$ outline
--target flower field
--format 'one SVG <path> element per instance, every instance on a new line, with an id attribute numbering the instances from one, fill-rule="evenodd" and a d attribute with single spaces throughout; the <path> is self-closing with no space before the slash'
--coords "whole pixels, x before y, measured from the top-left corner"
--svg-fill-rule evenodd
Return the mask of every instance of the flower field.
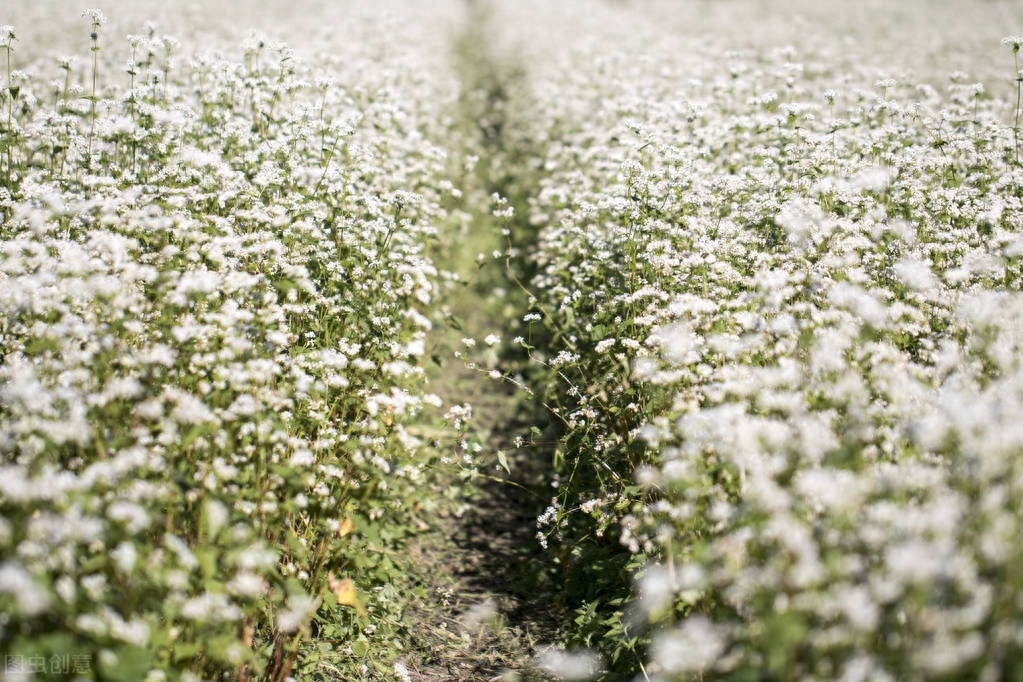
<path id="1" fill-rule="evenodd" d="M 379 554 L 409 523 L 402 508 L 437 470 L 405 424 L 440 404 L 424 384 L 421 360 L 438 290 L 438 272 L 426 251 L 444 219 L 446 156 L 433 142 L 444 137 L 442 109 L 454 95 L 453 80 L 406 70 L 405 62 L 429 63 L 412 50 L 429 46 L 414 34 L 404 37 L 409 53 L 364 41 L 394 30 L 366 16 L 344 50 L 310 63 L 270 37 L 242 37 L 218 51 L 195 51 L 152 28 L 134 35 L 96 11 L 81 19 L 82 59 L 42 59 L 10 73 L 5 108 L 2 274 L 2 546 L 3 649 L 23 662 L 80 651 L 96 679 L 219 679 L 230 670 L 239 679 L 283 679 L 292 674 L 302 637 L 317 616 L 345 634 L 359 631 L 352 619 L 387 617 L 367 612 L 357 586 L 389 576 L 392 562 Z M 17 59 L 21 29 L 4 28 L 7 53 Z"/>
<path id="2" fill-rule="evenodd" d="M 0 379 L 0 679 L 197 680 L 557 679 L 882 681 L 1023 680 L 1023 142 L 1023 10 L 1008 2 L 808 3 L 605 1 L 291 3 L 261 7 L 123 3 L 84 12 L 55 0 L 0 13 Z M 438 518 L 461 518 L 485 479 L 517 485 L 542 501 L 526 533 L 554 626 L 526 660 L 493 677 L 444 674 L 411 604 L 429 597 L 409 544 Z M 495 435 L 473 432 L 488 395 L 509 388 L 529 423 Z M 460 550 L 448 537 L 447 560 L 424 571 L 444 573 Z"/>

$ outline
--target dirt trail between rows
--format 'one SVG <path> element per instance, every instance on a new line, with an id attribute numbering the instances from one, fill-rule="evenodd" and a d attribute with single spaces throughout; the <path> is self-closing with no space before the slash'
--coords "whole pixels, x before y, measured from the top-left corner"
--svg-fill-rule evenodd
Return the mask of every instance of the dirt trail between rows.
<path id="1" fill-rule="evenodd" d="M 467 136 L 451 154 L 457 161 L 471 155 L 478 161 L 470 168 L 460 163 L 461 210 L 469 214 L 471 220 L 447 228 L 458 232 L 441 236 L 449 250 L 430 254 L 439 268 L 455 273 L 461 281 L 444 292 L 443 304 L 449 308 L 448 323 L 433 332 L 433 353 L 441 364 L 430 367 L 431 388 L 447 405 L 472 404 L 471 432 L 483 446 L 477 456 L 478 476 L 463 484 L 452 483 L 450 505 L 409 547 L 430 598 L 416 608 L 420 656 L 409 656 L 405 664 L 412 680 L 535 682 L 554 679 L 536 668 L 536 655 L 555 640 L 560 616 L 553 607 L 550 565 L 535 537 L 537 516 L 550 502 L 546 473 L 549 457 L 540 447 L 516 447 L 516 438 L 530 435 L 530 426 L 543 426 L 547 418 L 522 388 L 490 376 L 491 368 L 507 375 L 521 362 L 511 341 L 529 300 L 518 284 L 528 270 L 524 255 L 505 261 L 493 256 L 515 245 L 515 253 L 527 254 L 536 232 L 527 222 L 529 199 L 539 186 L 534 163 L 539 154 L 522 130 L 530 108 L 521 63 L 510 54 L 497 54 L 490 33 L 494 28 L 482 4 L 470 5 L 463 31 L 453 44 L 453 63 L 463 84 L 458 113 Z M 493 215 L 491 197 L 495 193 L 505 198 L 515 214 L 509 219 Z M 492 333 L 503 340 L 491 349 L 483 340 Z M 464 347 L 462 338 L 477 340 L 475 348 Z M 487 254 L 482 268 L 478 255 Z"/>
<path id="2" fill-rule="evenodd" d="M 431 653 L 409 669 L 414 680 L 467 680 L 536 681 L 552 679 L 538 671 L 533 662 L 541 646 L 550 642 L 555 630 L 554 617 L 541 582 L 545 564 L 534 536 L 538 511 L 541 507 L 539 467 L 525 454 L 512 451 L 514 436 L 528 427 L 520 422 L 518 398 L 501 384 L 477 372 L 453 368 L 446 381 L 463 397 L 462 390 L 475 382 L 477 390 L 469 401 L 473 406 L 477 429 L 485 444 L 481 457 L 481 475 L 465 487 L 462 506 L 436 520 L 434 529 L 413 543 L 412 556 L 432 582 L 428 590 L 438 598 L 418 613 L 425 643 L 433 642 Z M 497 465 L 497 450 L 507 451 L 511 475 Z"/>

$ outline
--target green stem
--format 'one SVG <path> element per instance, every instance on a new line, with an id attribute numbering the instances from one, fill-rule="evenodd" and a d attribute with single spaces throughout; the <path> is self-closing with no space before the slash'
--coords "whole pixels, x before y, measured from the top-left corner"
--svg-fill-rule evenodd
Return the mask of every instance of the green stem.
<path id="1" fill-rule="evenodd" d="M 6 45 L 7 59 L 7 76 L 8 90 L 7 95 L 8 105 L 7 126 L 6 130 L 7 134 L 6 148 L 7 162 L 5 172 L 5 186 L 10 192 L 12 187 L 13 145 L 14 136 L 13 129 L 13 92 L 11 80 L 11 45 Z"/>
<path id="2" fill-rule="evenodd" d="M 1014 148 L 1015 158 L 1017 165 L 1020 163 L 1019 154 L 1019 125 L 1021 113 L 1021 107 L 1023 107 L 1023 76 L 1020 71 L 1018 47 L 1014 52 L 1014 61 L 1017 90 L 1017 100 L 1015 109 L 1014 128 L 1013 126 L 1014 138 Z"/>
<path id="3" fill-rule="evenodd" d="M 94 17 L 92 24 L 92 29 L 90 37 L 92 44 L 91 48 L 92 56 L 92 85 L 90 115 L 90 131 L 88 144 L 86 170 L 87 172 L 91 172 L 92 168 L 93 152 L 93 146 L 95 135 L 97 112 L 98 90 L 98 62 L 100 21 Z"/>
<path id="4" fill-rule="evenodd" d="M 136 61 L 137 51 L 137 47 L 132 47 L 132 51 L 131 64 L 129 72 L 130 79 L 129 88 L 129 103 L 130 117 L 132 122 L 131 141 L 132 177 L 136 172 L 136 161 L 137 155 L 136 151 L 135 130 L 136 121 L 135 110 L 135 77 L 137 70 Z"/>

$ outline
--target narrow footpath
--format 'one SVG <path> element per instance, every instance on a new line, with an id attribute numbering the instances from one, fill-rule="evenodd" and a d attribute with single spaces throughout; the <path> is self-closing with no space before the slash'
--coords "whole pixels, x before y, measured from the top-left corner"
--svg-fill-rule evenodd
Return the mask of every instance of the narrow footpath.
<path id="1" fill-rule="evenodd" d="M 453 57 L 464 86 L 458 112 L 468 136 L 454 158 L 479 157 L 473 168 L 462 168 L 462 207 L 472 218 L 439 241 L 451 250 L 430 255 L 441 269 L 456 273 L 461 281 L 447 292 L 448 324 L 434 332 L 432 355 L 441 360 L 431 368 L 431 388 L 449 405 L 468 403 L 472 406 L 471 433 L 481 445 L 477 476 L 450 489 L 451 503 L 409 547 L 429 597 L 417 606 L 419 653 L 405 662 L 410 680 L 537 682 L 554 679 L 535 666 L 537 655 L 555 639 L 558 615 L 551 609 L 545 559 L 535 538 L 536 518 L 550 500 L 544 489 L 545 454 L 534 447 L 516 447 L 516 441 L 545 419 L 521 388 L 491 375 L 492 369 L 505 374 L 519 363 L 510 338 L 527 305 L 526 295 L 509 275 L 509 269 L 521 278 L 525 263 L 493 257 L 521 244 L 527 247 L 531 236 L 526 221 L 528 198 L 537 183 L 530 163 L 537 156 L 515 124 L 526 108 L 521 66 L 508 56 L 495 55 L 488 41 L 489 20 L 482 5 L 471 5 L 465 30 L 454 45 Z M 510 217 L 494 216 L 492 196 L 496 193 L 515 211 Z M 502 339 L 491 348 L 483 340 L 492 334 Z M 462 339 L 475 339 L 477 346 L 467 347 Z"/>

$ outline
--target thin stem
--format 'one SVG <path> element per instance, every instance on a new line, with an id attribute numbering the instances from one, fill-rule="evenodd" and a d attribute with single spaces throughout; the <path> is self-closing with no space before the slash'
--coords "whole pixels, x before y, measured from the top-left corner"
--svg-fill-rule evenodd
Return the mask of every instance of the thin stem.
<path id="1" fill-rule="evenodd" d="M 1014 133 L 1014 148 L 1016 164 L 1020 164 L 1019 153 L 1019 125 L 1021 113 L 1021 107 L 1023 107 L 1023 74 L 1021 74 L 1019 62 L 1019 49 L 1018 46 L 1014 51 L 1014 61 L 1017 90 L 1017 98 L 1013 131 Z"/>
<path id="2" fill-rule="evenodd" d="M 98 71 L 99 33 L 99 24 L 94 21 L 91 35 L 92 45 L 91 49 L 93 57 L 92 64 L 92 88 L 90 114 L 91 121 L 88 148 L 88 153 L 86 169 L 91 172 L 92 166 L 93 142 L 94 142 L 97 114 L 96 116 Z"/>
<path id="3" fill-rule="evenodd" d="M 10 191 L 12 186 L 11 183 L 13 160 L 13 142 L 14 138 L 13 127 L 13 115 L 14 93 L 11 80 L 11 45 L 5 46 L 7 55 L 7 80 L 8 86 L 7 98 L 8 102 L 7 123 L 6 131 L 7 135 L 6 149 L 7 161 L 5 172 L 5 187 Z"/>
<path id="4" fill-rule="evenodd" d="M 137 47 L 132 45 L 131 63 L 129 69 L 130 82 L 129 85 L 129 103 L 130 117 L 132 122 L 131 135 L 131 156 L 132 162 L 131 169 L 133 178 L 136 172 L 136 152 L 135 129 L 136 124 L 135 105 L 135 78 L 137 71 L 136 61 L 137 53 Z"/>

